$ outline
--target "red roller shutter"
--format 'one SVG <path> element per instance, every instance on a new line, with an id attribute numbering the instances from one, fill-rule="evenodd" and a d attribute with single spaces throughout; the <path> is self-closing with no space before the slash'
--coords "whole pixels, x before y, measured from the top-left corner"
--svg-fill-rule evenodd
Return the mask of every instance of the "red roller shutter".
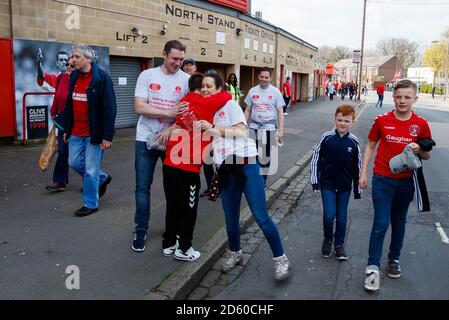
<path id="1" fill-rule="evenodd" d="M 209 2 L 211 2 L 228 7 L 247 13 L 248 13 L 249 8 L 249 0 L 209 0 Z"/>
<path id="2" fill-rule="evenodd" d="M 0 137 L 14 137 L 16 134 L 16 116 L 15 93 L 12 47 L 12 40 L 10 39 L 0 38 L 0 84 L 1 82 L 0 91 Z"/>

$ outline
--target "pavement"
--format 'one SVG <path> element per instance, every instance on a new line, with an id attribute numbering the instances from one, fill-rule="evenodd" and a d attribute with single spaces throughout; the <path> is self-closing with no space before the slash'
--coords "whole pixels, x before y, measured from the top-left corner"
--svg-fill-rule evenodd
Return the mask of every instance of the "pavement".
<path id="1" fill-rule="evenodd" d="M 74 217 L 74 212 L 81 207 L 81 178 L 71 171 L 69 188 L 66 192 L 49 194 L 44 187 L 51 182 L 52 168 L 46 172 L 41 172 L 37 165 L 42 146 L 15 147 L 0 147 L 0 182 L 2 189 L 0 200 L 0 299 L 140 299 L 161 300 L 186 298 L 198 285 L 213 265 L 217 264 L 226 247 L 226 236 L 221 204 L 202 199 L 200 201 L 193 243 L 203 256 L 197 261 L 190 263 L 163 257 L 161 253 L 161 236 L 164 230 L 165 202 L 162 186 L 161 165 L 157 166 L 152 187 L 150 230 L 145 253 L 133 253 L 131 247 L 134 212 L 134 140 L 135 128 L 118 130 L 112 149 L 106 152 L 102 168 L 113 177 L 105 196 L 100 200 L 100 210 L 91 216 L 80 218 Z M 286 117 L 285 142 L 279 153 L 279 167 L 275 175 L 269 177 L 266 197 L 272 213 L 280 212 L 275 221 L 281 221 L 284 209 L 279 211 L 274 200 L 287 196 L 283 193 L 286 189 L 297 197 L 297 191 L 288 189 L 307 166 L 313 147 L 323 132 L 332 129 L 335 109 L 342 101 L 321 99 L 314 102 L 296 104 Z M 79 270 L 79 287 L 71 291 L 67 285 L 74 270 Z M 242 202 L 242 225 L 249 226 L 252 222 L 250 212 Z"/>

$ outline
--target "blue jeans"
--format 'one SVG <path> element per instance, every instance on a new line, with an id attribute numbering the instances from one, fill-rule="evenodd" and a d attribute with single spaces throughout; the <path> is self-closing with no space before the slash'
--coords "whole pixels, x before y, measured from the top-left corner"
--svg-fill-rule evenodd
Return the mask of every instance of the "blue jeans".
<path id="1" fill-rule="evenodd" d="M 99 145 L 93 145 L 90 143 L 91 137 L 84 137 L 71 136 L 69 140 L 69 166 L 83 178 L 83 204 L 85 207 L 93 209 L 98 208 L 99 198 L 99 185 L 106 180 L 107 174 L 102 171 L 100 167 L 103 159 L 104 151 Z"/>
<path id="2" fill-rule="evenodd" d="M 343 245 L 346 236 L 347 216 L 347 209 L 351 192 L 342 192 L 321 188 L 321 193 L 323 205 L 323 221 L 324 239 L 329 242 L 333 242 L 337 246 Z M 336 219 L 335 235 L 334 234 L 334 222 Z"/>
<path id="3" fill-rule="evenodd" d="M 58 145 L 58 155 L 54 170 L 53 177 L 53 182 L 61 184 L 68 184 L 68 180 L 69 164 L 68 165 L 69 148 L 68 143 L 64 142 L 63 135 L 61 132 L 57 137 Z"/>
<path id="4" fill-rule="evenodd" d="M 274 257 L 282 256 L 284 252 L 278 230 L 276 226 L 269 215 L 266 203 L 263 178 L 260 175 L 260 168 L 258 164 L 248 164 L 243 166 L 243 170 L 246 180 L 243 185 L 237 185 L 235 177 L 231 174 L 228 175 L 228 183 L 225 189 L 223 189 L 221 194 L 222 200 L 222 204 L 225 215 L 226 228 L 229 242 L 230 250 L 235 252 L 241 249 L 240 244 L 240 207 L 242 195 L 244 193 L 252 213 L 255 219 L 265 236 L 271 248 Z"/>
<path id="5" fill-rule="evenodd" d="M 135 162 L 136 184 L 135 196 L 136 208 L 135 218 L 134 221 L 136 225 L 136 231 L 147 232 L 150 218 L 150 192 L 155 168 L 159 157 L 163 161 L 165 157 L 165 152 L 157 150 L 148 150 L 146 142 L 136 141 L 135 144 Z"/>
<path id="6" fill-rule="evenodd" d="M 378 102 L 376 104 L 376 108 L 379 104 L 382 109 L 383 104 L 384 96 L 384 94 L 378 94 Z"/>
<path id="7" fill-rule="evenodd" d="M 410 203 L 413 199 L 415 189 L 412 177 L 404 179 L 394 179 L 374 174 L 372 182 L 372 196 L 374 208 L 374 219 L 370 237 L 368 265 L 375 265 L 379 267 L 381 258 L 384 239 L 390 223 L 392 228 L 391 240 L 388 257 L 388 261 L 395 260 L 399 260 L 404 238 L 405 232 L 407 214 Z"/>

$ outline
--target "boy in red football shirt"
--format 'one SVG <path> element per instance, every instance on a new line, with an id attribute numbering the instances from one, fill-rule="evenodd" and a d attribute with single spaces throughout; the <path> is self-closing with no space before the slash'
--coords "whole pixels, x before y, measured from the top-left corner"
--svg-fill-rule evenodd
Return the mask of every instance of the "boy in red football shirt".
<path id="1" fill-rule="evenodd" d="M 368 265 L 366 271 L 365 289 L 375 291 L 379 289 L 380 265 L 382 250 L 385 236 L 391 221 L 392 231 L 388 257 L 387 275 L 391 278 L 398 278 L 402 275 L 399 260 L 405 232 L 406 220 L 409 205 L 413 198 L 415 190 L 412 171 L 407 171 L 395 174 L 391 172 L 389 164 L 391 158 L 403 152 L 405 146 L 411 143 L 414 154 L 425 160 L 430 159 L 430 151 L 426 152 L 415 142 L 423 138 L 431 138 L 431 133 L 426 120 L 412 112 L 412 105 L 418 100 L 416 84 L 407 79 L 398 82 L 393 93 L 395 107 L 393 111 L 380 115 L 375 119 L 368 137 L 369 141 L 365 149 L 362 169 L 359 181 L 360 188 L 366 188 L 368 184 L 367 169 L 378 142 L 379 146 L 375 159 L 372 183 L 372 195 L 374 210 L 374 219 L 370 237 Z"/>

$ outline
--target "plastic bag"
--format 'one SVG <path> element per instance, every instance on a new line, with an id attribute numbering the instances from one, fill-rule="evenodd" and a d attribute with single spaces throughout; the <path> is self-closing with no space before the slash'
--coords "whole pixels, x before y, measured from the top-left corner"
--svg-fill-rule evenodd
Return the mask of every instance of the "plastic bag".
<path id="1" fill-rule="evenodd" d="M 39 167 L 40 167 L 42 171 L 46 171 L 54 157 L 55 153 L 57 149 L 57 146 L 56 129 L 54 125 L 47 137 L 45 145 L 40 157 L 39 162 Z"/>

